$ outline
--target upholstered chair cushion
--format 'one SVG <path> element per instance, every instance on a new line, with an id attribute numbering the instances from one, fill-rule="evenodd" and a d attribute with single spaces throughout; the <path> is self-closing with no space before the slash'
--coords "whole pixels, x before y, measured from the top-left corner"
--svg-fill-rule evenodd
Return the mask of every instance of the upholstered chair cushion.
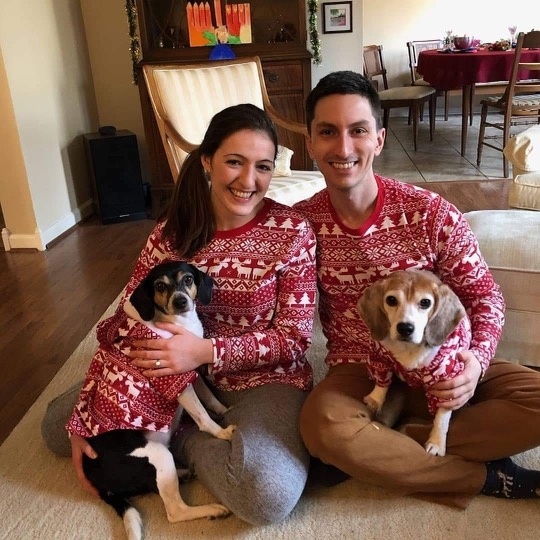
<path id="1" fill-rule="evenodd" d="M 292 176 L 273 176 L 267 194 L 268 197 L 284 204 L 292 206 L 295 203 L 312 196 L 326 186 L 323 175 L 318 171 L 304 171 L 294 170 Z"/>
<path id="2" fill-rule="evenodd" d="M 496 356 L 517 362 L 524 365 L 540 366 L 540 213 L 522 210 L 486 210 L 469 212 L 465 216 L 478 239 L 481 251 L 489 266 L 497 283 L 500 285 L 507 304 L 505 326 Z"/>
<path id="3" fill-rule="evenodd" d="M 174 70 L 166 69 L 155 71 L 155 77 L 159 86 L 162 101 L 166 104 L 169 123 L 175 127 L 181 127 L 182 136 L 190 142 L 198 145 L 202 140 L 210 119 L 218 112 L 229 106 L 244 103 L 251 103 L 263 109 L 263 97 L 256 63 L 246 63 L 237 65 L 215 66 L 211 69 L 195 66 L 191 69 Z M 187 154 L 172 143 L 171 148 L 179 166 L 184 160 Z M 197 95 L 199 99 L 198 103 L 191 106 L 186 106 L 186 96 Z"/>
<path id="4" fill-rule="evenodd" d="M 509 190 L 509 206 L 517 208 L 540 211 L 540 171 L 522 174 L 519 174 L 515 176 Z"/>

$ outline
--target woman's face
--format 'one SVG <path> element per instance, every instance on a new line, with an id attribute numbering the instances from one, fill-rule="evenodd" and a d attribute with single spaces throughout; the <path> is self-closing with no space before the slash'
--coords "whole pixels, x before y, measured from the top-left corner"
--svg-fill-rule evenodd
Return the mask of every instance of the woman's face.
<path id="1" fill-rule="evenodd" d="M 211 199 L 216 218 L 217 230 L 227 230 L 237 228 L 247 223 L 255 217 L 264 204 L 263 199 L 268 189 L 274 168 L 275 145 L 264 132 L 248 130 L 241 130 L 226 138 L 213 156 L 202 156 L 201 161 L 204 168 L 208 172 L 211 184 Z"/>

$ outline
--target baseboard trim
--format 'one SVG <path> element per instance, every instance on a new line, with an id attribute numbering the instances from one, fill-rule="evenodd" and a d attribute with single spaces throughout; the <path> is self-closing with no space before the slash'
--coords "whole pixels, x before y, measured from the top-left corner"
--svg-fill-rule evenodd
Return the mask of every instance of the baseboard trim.
<path id="1" fill-rule="evenodd" d="M 50 227 L 43 231 L 38 228 L 36 228 L 33 234 L 13 234 L 6 227 L 2 231 L 2 239 L 6 252 L 15 249 L 34 249 L 40 251 L 45 251 L 50 243 L 70 229 L 75 225 L 93 214 L 93 201 L 90 199 L 55 223 Z"/>

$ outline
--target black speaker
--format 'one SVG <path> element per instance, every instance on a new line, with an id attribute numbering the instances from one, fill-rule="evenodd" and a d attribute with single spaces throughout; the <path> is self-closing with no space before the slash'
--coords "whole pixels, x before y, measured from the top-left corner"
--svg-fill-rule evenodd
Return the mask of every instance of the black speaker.
<path id="1" fill-rule="evenodd" d="M 136 135 L 128 130 L 119 130 L 114 133 L 105 135 L 98 133 L 83 134 L 86 157 L 93 187 L 95 211 L 101 218 L 103 224 L 143 219 L 147 218 L 144 189 L 141 174 L 139 156 Z"/>

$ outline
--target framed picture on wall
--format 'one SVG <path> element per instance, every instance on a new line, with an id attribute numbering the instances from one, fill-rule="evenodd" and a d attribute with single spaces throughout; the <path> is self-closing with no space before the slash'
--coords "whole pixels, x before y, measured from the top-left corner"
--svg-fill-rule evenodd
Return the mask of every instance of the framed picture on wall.
<path id="1" fill-rule="evenodd" d="M 352 1 L 348 1 L 344 2 L 330 2 L 322 3 L 322 23 L 323 33 L 341 33 L 352 32 Z"/>

